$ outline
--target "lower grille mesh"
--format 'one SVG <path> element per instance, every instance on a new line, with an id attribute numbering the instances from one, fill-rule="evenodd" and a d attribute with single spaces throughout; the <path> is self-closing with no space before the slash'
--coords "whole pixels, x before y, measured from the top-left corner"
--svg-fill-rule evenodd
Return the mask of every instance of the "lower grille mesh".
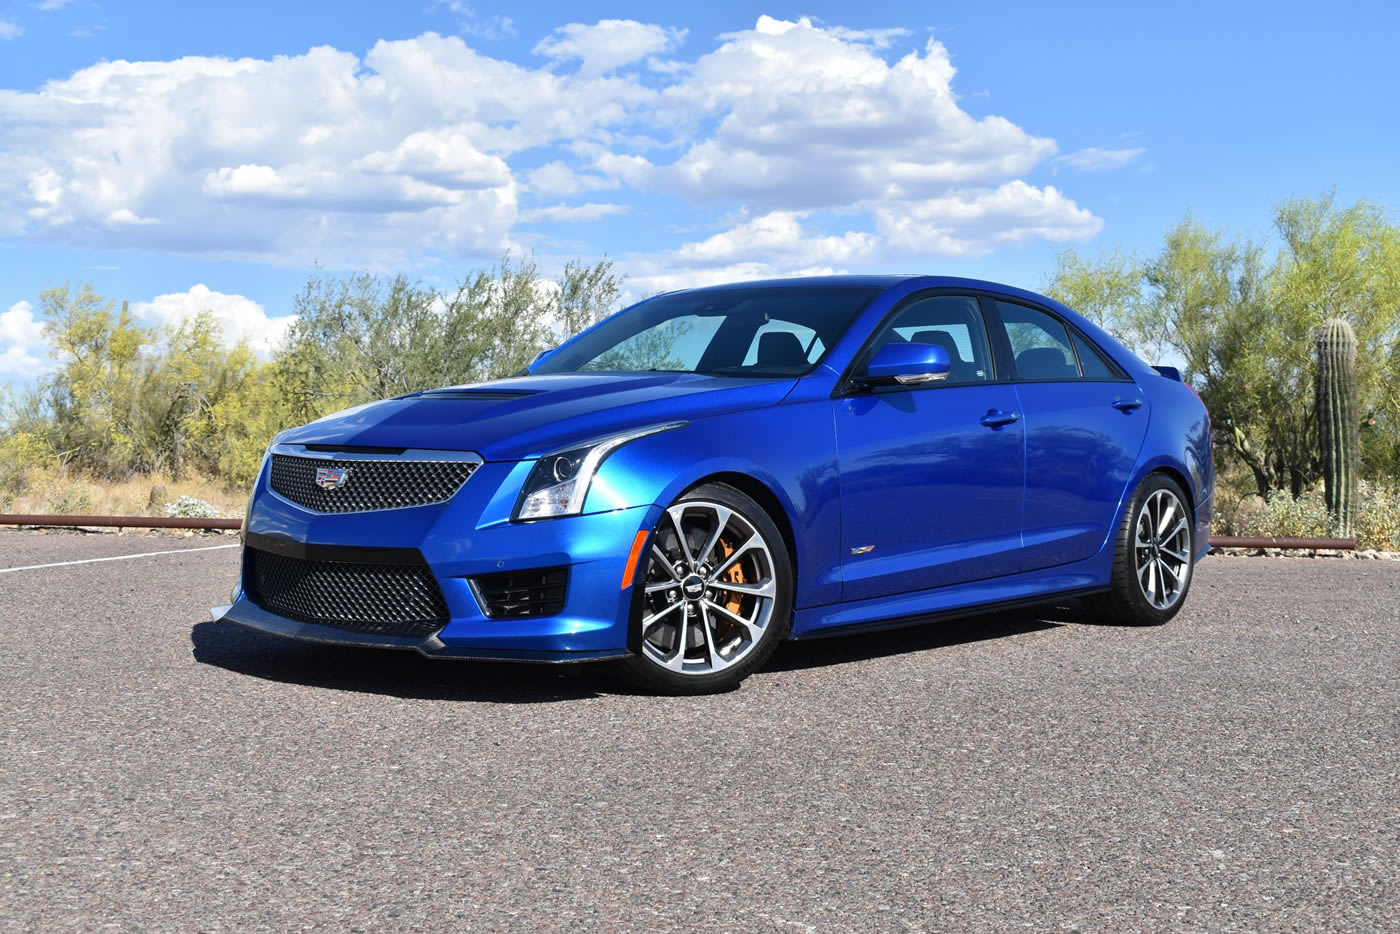
<path id="1" fill-rule="evenodd" d="M 426 564 L 381 564 L 307 560 L 269 553 L 251 547 L 246 550 L 245 585 L 254 604 L 286 618 L 358 632 L 426 638 L 448 622 L 448 610 L 436 580 Z"/>

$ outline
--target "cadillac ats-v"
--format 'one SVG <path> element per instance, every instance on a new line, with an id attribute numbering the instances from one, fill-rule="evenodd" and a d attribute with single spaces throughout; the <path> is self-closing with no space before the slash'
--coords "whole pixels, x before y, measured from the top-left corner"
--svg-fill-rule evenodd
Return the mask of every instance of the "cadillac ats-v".
<path id="1" fill-rule="evenodd" d="M 1195 562 L 1206 553 L 1213 492 L 1210 421 L 1201 401 L 1172 368 L 1148 366 L 1092 322 L 1044 296 L 983 281 L 927 276 L 842 276 L 746 283 L 662 294 L 629 307 L 553 349 L 511 379 L 425 391 L 350 409 L 277 435 L 267 452 L 247 510 L 239 585 L 221 619 L 261 632 L 318 642 L 413 650 L 436 657 L 562 662 L 604 660 L 647 691 L 696 694 L 732 688 L 767 660 L 779 642 L 868 630 L 1074 596 L 1088 613 L 1136 624 L 1162 624 L 1182 609 Z"/>

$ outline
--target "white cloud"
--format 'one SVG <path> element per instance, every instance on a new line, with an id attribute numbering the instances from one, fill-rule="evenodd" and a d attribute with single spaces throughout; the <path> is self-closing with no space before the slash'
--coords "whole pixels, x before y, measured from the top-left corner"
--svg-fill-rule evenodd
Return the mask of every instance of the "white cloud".
<path id="1" fill-rule="evenodd" d="M 1146 148 L 1108 149 L 1089 147 L 1075 152 L 1059 156 L 1054 161 L 1058 164 L 1062 164 L 1084 171 L 1105 171 L 1120 168 L 1133 161 L 1146 152 Z"/>
<path id="2" fill-rule="evenodd" d="M 210 311 L 220 326 L 224 340 L 229 346 L 245 340 L 259 353 L 267 357 L 274 351 L 285 335 L 295 316 L 269 317 L 262 305 L 242 295 L 217 292 L 200 283 L 183 292 L 160 295 L 148 302 L 135 302 L 130 305 L 132 313 L 150 322 L 173 327 L 201 312 Z"/>
<path id="3" fill-rule="evenodd" d="M 14 39 L 23 35 L 23 29 L 15 23 L 4 20 L 0 20 L 0 40 Z"/>
<path id="4" fill-rule="evenodd" d="M 54 11 L 62 8 L 70 4 L 73 0 L 40 0 L 35 4 L 36 8 L 42 11 Z"/>
<path id="5" fill-rule="evenodd" d="M 934 40 L 891 65 L 866 42 L 843 41 L 838 31 L 823 30 L 805 19 L 788 23 L 762 15 L 753 30 L 729 35 L 719 49 L 700 57 L 686 79 L 664 90 L 657 116 L 684 127 L 704 118 L 719 120 L 713 136 L 694 140 L 675 163 L 655 165 L 641 156 L 605 154 L 597 160 L 599 169 L 615 174 L 633 186 L 681 193 L 697 203 L 733 198 L 757 208 L 795 209 L 845 206 L 873 200 L 912 199 L 946 194 L 952 186 L 986 184 L 1025 173 L 1056 151 L 1053 139 L 1035 137 L 1001 117 L 975 118 L 960 108 L 950 85 L 955 73 L 945 46 Z"/>
<path id="6" fill-rule="evenodd" d="M 526 175 L 526 183 L 529 190 L 537 194 L 550 195 L 567 195 L 586 191 L 617 188 L 621 185 L 617 179 L 595 174 L 577 172 L 561 161 L 554 161 L 531 170 Z"/>
<path id="7" fill-rule="evenodd" d="M 801 226 L 802 214 L 794 212 L 773 212 L 745 222 L 731 229 L 698 242 L 687 243 L 672 254 L 675 261 L 685 266 L 704 266 L 727 265 L 757 256 L 771 258 L 786 264 L 808 266 L 816 264 L 861 262 L 870 258 L 878 247 L 878 239 L 869 233 L 849 232 L 841 236 L 812 235 Z"/>
<path id="8" fill-rule="evenodd" d="M 553 34 L 537 44 L 533 51 L 537 54 L 558 62 L 579 60 L 579 75 L 590 76 L 603 75 L 677 47 L 684 39 L 687 31 L 628 20 L 607 19 L 590 26 L 578 23 L 572 23 L 556 29 Z"/>
<path id="9" fill-rule="evenodd" d="M 606 216 L 624 214 L 628 212 L 628 208 L 622 205 L 592 202 L 579 205 L 558 204 L 522 211 L 518 219 L 523 223 L 543 221 L 550 221 L 563 223 L 584 222 L 596 220 Z"/>
<path id="10" fill-rule="evenodd" d="M 43 324 L 35 319 L 31 302 L 19 301 L 0 314 L 0 382 L 12 381 L 28 381 L 50 368 L 53 364 L 49 357 L 50 346 L 44 334 Z"/>
<path id="11" fill-rule="evenodd" d="M 881 262 L 915 248 L 959 255 L 1035 240 L 1091 237 L 1098 219 L 1059 190 L 1027 185 L 1023 176 L 1055 156 L 1055 143 L 996 115 L 975 115 L 960 107 L 949 50 L 933 39 L 901 56 L 887 51 L 908 35 L 900 30 L 858 30 L 764 17 L 689 61 L 664 63 L 685 38 L 682 30 L 621 19 L 563 26 L 535 47 L 547 62 L 526 66 L 484 54 L 457 37 L 433 34 L 377 43 L 362 56 L 327 47 L 273 59 L 188 57 L 169 62 L 101 62 L 31 91 L 0 91 L 0 235 L 32 243 L 199 254 L 265 262 L 387 267 L 439 255 L 492 258 L 517 245 L 517 224 L 593 220 L 621 208 L 569 200 L 588 192 L 616 189 L 677 195 L 698 208 L 686 222 L 704 224 L 727 215 L 745 219 L 731 231 L 653 255 L 707 269 L 749 262 L 785 270 Z M 1085 150 L 1062 158 L 1074 168 L 1132 159 L 1139 150 Z M 459 16 L 475 15 L 459 3 L 446 5 Z"/>
<path id="12" fill-rule="evenodd" d="M 892 247 L 910 254 L 971 255 L 987 253 L 1003 246 L 1018 245 L 1039 238 L 1058 242 L 1088 239 L 1101 229 L 1102 221 L 1051 186 L 1041 189 L 1016 180 L 992 190 L 964 191 L 895 209 L 883 207 L 876 212 L 876 225 Z"/>

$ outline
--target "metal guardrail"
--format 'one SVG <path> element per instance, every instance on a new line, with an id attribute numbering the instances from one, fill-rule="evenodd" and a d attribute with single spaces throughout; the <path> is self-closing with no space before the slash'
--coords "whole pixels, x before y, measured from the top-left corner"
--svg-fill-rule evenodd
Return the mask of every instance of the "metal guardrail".
<path id="1" fill-rule="evenodd" d="M 1355 550 L 1356 544 L 1354 539 L 1307 538 L 1289 537 L 1258 537 L 1210 536 L 1209 543 L 1213 547 L 1305 549 L 1322 550 Z"/>
<path id="2" fill-rule="evenodd" d="M 199 519 L 133 516 L 32 515 L 14 515 L 0 514 L 0 525 L 63 527 L 103 527 L 212 530 L 238 530 L 242 523 L 240 519 Z M 1210 536 L 1210 546 L 1218 548 L 1271 548 L 1327 550 L 1355 550 L 1355 539 Z"/>
<path id="3" fill-rule="evenodd" d="M 70 528 L 93 527 L 214 530 L 238 530 L 242 524 L 242 519 L 204 519 L 137 516 L 42 515 L 0 514 L 0 526 L 12 525 L 21 526 L 64 527 Z"/>

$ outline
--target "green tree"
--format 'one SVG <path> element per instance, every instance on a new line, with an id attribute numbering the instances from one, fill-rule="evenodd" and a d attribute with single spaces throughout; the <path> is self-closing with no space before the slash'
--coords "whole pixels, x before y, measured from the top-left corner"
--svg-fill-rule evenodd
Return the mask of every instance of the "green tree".
<path id="1" fill-rule="evenodd" d="M 1146 358 L 1182 364 L 1185 376 L 1200 391 L 1212 415 L 1219 454 L 1247 466 L 1261 495 L 1285 488 L 1295 495 L 1318 481 L 1320 466 L 1312 387 L 1315 370 L 1312 345 L 1316 328 L 1330 316 L 1350 321 L 1361 343 L 1358 363 L 1363 439 L 1363 469 L 1370 477 L 1394 476 L 1394 430 L 1400 411 L 1400 229 L 1376 206 L 1363 202 L 1340 208 L 1330 196 L 1280 203 L 1273 218 L 1277 247 L 1270 259 L 1264 244 L 1210 230 L 1190 215 L 1166 234 L 1161 251 L 1142 263 L 1115 253 L 1090 263 L 1071 252 L 1062 254 L 1047 290 L 1072 307 L 1082 307 Z"/>
<path id="2" fill-rule="evenodd" d="M 299 420 L 314 418 L 341 407 L 441 386 L 474 382 L 506 376 L 526 366 L 539 352 L 601 319 L 615 308 L 623 280 L 613 274 L 611 261 L 567 263 L 558 281 L 543 280 L 532 258 L 514 264 L 508 256 L 495 267 L 474 272 L 449 291 L 437 291 L 400 275 L 388 279 L 366 273 L 339 279 L 322 273 L 313 275 L 296 301 L 297 319 L 277 360 L 275 378 Z"/>

